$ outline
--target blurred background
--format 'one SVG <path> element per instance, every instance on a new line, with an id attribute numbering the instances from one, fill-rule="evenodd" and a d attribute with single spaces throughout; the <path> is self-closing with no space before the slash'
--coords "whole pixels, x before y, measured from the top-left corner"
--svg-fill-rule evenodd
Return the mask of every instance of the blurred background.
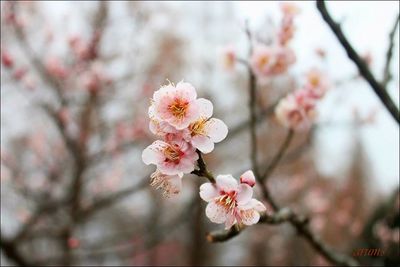
<path id="1" fill-rule="evenodd" d="M 248 72 L 240 63 L 227 70 L 224 61 L 226 47 L 233 49 L 239 58 L 247 59 L 250 44 L 245 33 L 245 20 L 256 41 L 268 43 L 279 26 L 282 15 L 279 2 L 123 2 L 1 1 L 1 264 L 42 265 L 331 265 L 302 239 L 290 225 L 255 225 L 228 242 L 208 244 L 205 233 L 223 227 L 209 222 L 204 213 L 205 204 L 198 196 L 198 186 L 206 180 L 193 175 L 185 175 L 181 194 L 167 199 L 149 185 L 149 175 L 155 169 L 143 164 L 140 152 L 156 138 L 149 132 L 147 111 L 152 93 L 169 80 L 176 83 L 184 79 L 195 86 L 199 96 L 208 98 L 214 103 L 214 114 L 228 125 L 229 135 L 205 159 L 213 174 L 230 173 L 237 177 L 251 167 L 249 146 L 247 94 Z M 307 71 L 315 67 L 324 72 L 331 82 L 329 92 L 319 104 L 317 121 L 309 131 L 297 133 L 281 163 L 267 182 L 270 190 L 280 203 L 310 217 L 310 226 L 327 244 L 349 255 L 357 248 L 381 248 L 392 252 L 383 257 L 360 257 L 359 262 L 377 265 L 399 264 L 399 127 L 364 80 L 320 15 L 314 2 L 298 2 L 300 12 L 295 21 L 295 35 L 290 45 L 298 61 L 285 73 L 258 84 L 257 99 L 261 112 L 258 127 L 260 162 L 267 162 L 277 151 L 286 131 L 277 121 L 270 109 L 281 98 L 301 85 Z M 355 48 L 363 57 L 377 78 L 382 80 L 391 31 L 399 13 L 398 1 L 354 2 L 327 2 L 327 7 Z M 399 27 L 396 28 L 390 70 L 392 78 L 387 85 L 387 91 L 399 107 Z"/>

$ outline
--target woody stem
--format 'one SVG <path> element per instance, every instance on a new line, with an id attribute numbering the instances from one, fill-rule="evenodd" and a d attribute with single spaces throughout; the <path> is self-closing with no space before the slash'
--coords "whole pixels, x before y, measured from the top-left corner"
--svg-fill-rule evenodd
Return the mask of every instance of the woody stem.
<path id="1" fill-rule="evenodd" d="M 207 169 L 207 166 L 204 160 L 203 161 L 202 153 L 198 150 L 196 150 L 197 153 L 199 157 L 197 161 L 199 169 L 191 172 L 193 174 L 207 178 L 211 183 L 215 183 L 215 179 L 211 172 Z"/>

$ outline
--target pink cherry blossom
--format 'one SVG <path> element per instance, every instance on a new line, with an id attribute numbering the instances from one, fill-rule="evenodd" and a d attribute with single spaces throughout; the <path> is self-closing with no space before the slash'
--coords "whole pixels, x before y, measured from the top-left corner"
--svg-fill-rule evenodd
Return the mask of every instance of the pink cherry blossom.
<path id="1" fill-rule="evenodd" d="M 275 109 L 275 114 L 279 122 L 286 127 L 296 130 L 304 130 L 308 129 L 311 125 L 316 115 L 315 108 L 315 102 L 308 95 L 306 90 L 299 90 L 294 93 L 287 96 L 280 101 Z"/>
<path id="2" fill-rule="evenodd" d="M 142 154 L 142 159 L 145 164 L 155 164 L 159 170 L 161 172 L 166 175 L 179 175 L 181 178 L 185 173 L 189 173 L 194 170 L 195 163 L 198 158 L 195 148 L 188 143 L 183 140 L 169 140 L 169 142 L 161 141 L 162 140 L 157 140 L 145 149 Z"/>
<path id="3" fill-rule="evenodd" d="M 191 143 L 193 147 L 197 148 L 203 153 L 210 153 L 214 148 L 214 143 L 217 143 L 223 140 L 227 135 L 228 129 L 224 122 L 215 118 L 211 118 L 213 111 L 213 104 L 208 100 L 199 98 L 197 102 L 199 111 L 199 115 L 198 119 L 190 124 L 186 129 L 178 130 L 167 122 L 155 119 L 154 110 L 154 106 L 149 107 L 149 113 L 151 120 L 149 125 L 150 131 L 154 134 L 162 137 L 166 140 L 177 139 L 182 138 Z"/>
<path id="4" fill-rule="evenodd" d="M 194 147 L 198 149 L 203 153 L 207 153 L 211 152 L 214 148 L 214 143 L 218 143 L 227 137 L 228 129 L 224 122 L 218 119 L 214 118 L 209 118 L 212 116 L 213 108 L 212 104 L 209 100 L 203 99 L 199 99 L 199 119 L 189 125 L 188 132 L 185 136 L 186 136 L 186 140 L 190 142 Z"/>
<path id="5" fill-rule="evenodd" d="M 148 113 L 150 118 L 149 127 L 150 131 L 154 134 L 161 137 L 165 137 L 164 138 L 168 135 L 172 135 L 177 134 L 181 132 L 167 122 L 158 120 L 155 115 L 154 106 L 155 105 L 151 105 L 149 108 Z"/>
<path id="6" fill-rule="evenodd" d="M 64 79 L 69 75 L 69 71 L 57 57 L 51 57 L 46 60 L 45 65 L 47 72 L 51 75 L 57 78 Z"/>
<path id="7" fill-rule="evenodd" d="M 275 64 L 276 59 L 274 55 L 274 49 L 271 47 L 264 45 L 257 45 L 254 49 L 253 53 L 251 57 L 250 62 L 253 72 L 258 76 L 265 76 L 271 74 L 273 65 Z"/>
<path id="8" fill-rule="evenodd" d="M 274 75 L 282 74 L 282 73 L 286 72 L 291 65 L 296 62 L 296 57 L 292 49 L 288 47 L 282 46 L 278 46 L 274 48 L 274 54 L 275 58 L 274 63 L 271 68 L 271 73 Z"/>
<path id="9" fill-rule="evenodd" d="M 292 65 L 296 60 L 293 50 L 288 47 L 278 46 L 271 46 L 259 45 L 254 48 L 254 51 L 251 57 L 250 62 L 253 72 L 258 76 L 262 76 L 277 75 L 286 72 L 290 65 Z"/>
<path id="10" fill-rule="evenodd" d="M 239 184 L 237 182 L 231 175 L 218 175 L 215 184 L 207 183 L 200 186 L 200 197 L 208 203 L 206 210 L 206 215 L 212 222 L 220 224 L 225 222 L 225 228 L 228 229 L 236 223 L 247 225 L 256 224 L 260 218 L 260 212 L 264 212 L 266 209 L 264 205 L 259 201 L 253 198 L 252 199 L 253 191 L 252 187 L 245 183 Z"/>
<path id="11" fill-rule="evenodd" d="M 255 183 L 256 185 L 256 180 L 254 174 L 251 170 L 248 170 L 240 176 L 240 183 L 248 184 L 249 186 L 254 187 Z"/>
<path id="12" fill-rule="evenodd" d="M 151 181 L 150 185 L 156 188 L 156 189 L 160 189 L 163 190 L 163 195 L 166 197 L 170 197 L 170 196 L 178 194 L 181 190 L 182 186 L 182 179 L 183 178 L 178 175 L 166 175 L 161 172 L 157 169 L 151 176 Z"/>
<path id="13" fill-rule="evenodd" d="M 316 69 L 312 69 L 307 73 L 306 78 L 306 83 L 304 87 L 309 90 L 308 91 L 309 95 L 313 98 L 318 99 L 322 98 L 325 94 L 329 87 L 329 84 L 327 79 L 325 75 L 318 70 Z"/>
<path id="14" fill-rule="evenodd" d="M 191 84 L 184 82 L 179 82 L 176 87 L 172 84 L 162 87 L 153 94 L 153 114 L 155 119 L 159 121 L 163 121 L 167 122 L 174 127 L 179 130 L 186 128 L 199 117 L 199 102 L 202 99 L 197 99 L 197 94 L 195 88 Z M 150 116 L 150 109 L 149 114 Z"/>

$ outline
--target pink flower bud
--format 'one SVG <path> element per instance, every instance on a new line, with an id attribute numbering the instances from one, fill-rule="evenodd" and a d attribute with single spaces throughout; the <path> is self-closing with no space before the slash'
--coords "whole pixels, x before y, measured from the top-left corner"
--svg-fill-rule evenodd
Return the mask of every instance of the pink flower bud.
<path id="1" fill-rule="evenodd" d="M 7 51 L 3 50 L 1 53 L 1 57 L 2 63 L 6 68 L 11 68 L 13 67 L 14 61 L 12 57 Z"/>
<path id="2" fill-rule="evenodd" d="M 71 236 L 68 240 L 68 246 L 73 249 L 77 248 L 80 246 L 80 242 L 79 239 L 72 237 Z"/>
<path id="3" fill-rule="evenodd" d="M 69 74 L 67 68 L 61 63 L 59 59 L 55 57 L 51 57 L 46 61 L 45 66 L 48 73 L 53 76 L 58 78 L 63 79 L 67 78 L 68 74 Z"/>
<path id="4" fill-rule="evenodd" d="M 223 55 L 223 60 L 224 68 L 229 71 L 234 69 L 236 60 L 236 55 L 235 51 L 232 46 L 228 46 L 224 48 Z"/>
<path id="5" fill-rule="evenodd" d="M 254 187 L 255 183 L 256 185 L 256 180 L 254 174 L 251 170 L 248 170 L 240 176 L 240 183 L 248 184 L 249 186 Z"/>

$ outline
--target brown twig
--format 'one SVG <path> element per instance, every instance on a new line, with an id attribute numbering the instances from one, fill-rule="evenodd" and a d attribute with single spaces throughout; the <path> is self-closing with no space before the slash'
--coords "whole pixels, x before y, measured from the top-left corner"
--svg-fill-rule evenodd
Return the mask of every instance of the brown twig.
<path id="1" fill-rule="evenodd" d="M 268 178 L 272 173 L 282 158 L 284 154 L 288 148 L 292 139 L 294 134 L 293 130 L 289 130 L 284 141 L 276 154 L 268 165 L 265 171 L 260 177 L 260 181 L 262 181 L 262 182 L 268 179 Z"/>
<path id="2" fill-rule="evenodd" d="M 257 142 L 256 125 L 257 121 L 256 104 L 256 93 L 257 95 L 256 88 L 257 90 L 256 78 L 249 64 L 247 66 L 249 78 L 249 104 L 248 102 L 250 113 L 250 125 L 249 130 L 250 128 L 250 133 L 251 139 L 250 137 L 251 147 L 250 154 L 252 166 L 252 169 L 256 177 L 260 175 L 258 167 L 258 161 Z M 248 38 L 250 44 L 249 49 L 249 58 L 251 55 L 253 50 L 251 42 L 252 38 L 251 32 L 249 28 L 247 21 L 246 24 L 246 34 Z"/>
<path id="3" fill-rule="evenodd" d="M 202 153 L 198 150 L 197 149 L 197 153 L 199 157 L 197 161 L 199 169 L 197 170 L 192 171 L 191 173 L 196 175 L 199 176 L 207 178 L 211 183 L 215 183 L 215 179 L 211 172 L 208 170 L 205 161 L 203 160 Z"/>
<path id="4" fill-rule="evenodd" d="M 236 236 L 247 227 L 243 226 L 245 225 L 241 225 L 235 224 L 234 226 L 227 230 L 218 230 L 207 234 L 207 240 L 210 242 L 223 242 L 228 240 Z M 266 214 L 267 213 L 262 214 L 260 218 L 259 223 L 272 224 L 280 224 L 288 221 L 293 216 L 293 212 L 289 209 L 287 208 L 283 208 L 277 212 L 272 215 Z"/>
<path id="5" fill-rule="evenodd" d="M 82 221 L 91 216 L 96 212 L 109 206 L 113 204 L 142 189 L 146 186 L 148 185 L 148 180 L 146 178 L 150 176 L 146 174 L 146 176 L 142 178 L 140 182 L 137 184 L 109 195 L 109 196 L 102 197 L 94 201 L 93 204 L 88 207 L 84 209 L 80 210 L 79 219 L 79 221 Z"/>
<path id="6" fill-rule="evenodd" d="M 286 209 L 281 210 L 280 206 L 275 202 L 262 178 L 258 172 L 254 172 L 257 180 L 261 182 L 261 186 L 263 197 L 271 204 L 276 216 L 280 219 L 264 219 L 263 222 L 275 222 L 280 223 L 288 221 L 297 229 L 298 233 L 308 241 L 314 248 L 317 251 L 327 259 L 333 263 L 348 266 L 357 266 L 358 264 L 354 259 L 343 254 L 338 253 L 328 246 L 311 231 L 308 225 L 308 220 L 306 217 L 298 215 Z M 250 114 L 250 128 L 252 141 L 251 154 L 251 159 L 253 167 L 257 167 L 256 122 L 256 115 L 255 88 L 256 80 L 251 68 L 249 68 L 250 79 L 249 90 L 250 100 L 249 104 Z M 221 242 L 229 239 L 239 234 L 243 228 L 237 225 L 225 232 L 209 234 L 207 237 L 209 241 L 217 241 Z M 279 162 L 289 144 L 293 134 L 290 130 L 281 148 L 276 155 L 267 169 L 265 176 L 266 177 L 272 172 Z M 250 30 L 247 27 L 246 31 L 251 42 Z M 281 216 L 282 212 L 285 216 Z"/>
<path id="7" fill-rule="evenodd" d="M 390 64 L 393 56 L 394 38 L 398 24 L 399 24 L 400 14 L 398 14 L 395 21 L 394 25 L 390 33 L 389 34 L 389 44 L 388 49 L 386 55 L 386 59 L 383 74 L 383 78 L 382 85 L 385 89 L 387 86 L 387 85 L 392 78 L 392 75 L 390 71 Z"/>
<path id="8" fill-rule="evenodd" d="M 371 72 L 368 67 L 366 63 L 358 54 L 354 49 L 345 36 L 341 29 L 340 25 L 334 21 L 329 13 L 326 8 L 325 2 L 321 0 L 316 0 L 317 7 L 322 16 L 325 21 L 329 26 L 343 47 L 346 51 L 348 56 L 356 65 L 360 73 L 369 84 L 386 108 L 397 122 L 400 125 L 400 120 L 399 111 L 394 102 L 393 102 L 385 88 L 377 80 Z"/>

